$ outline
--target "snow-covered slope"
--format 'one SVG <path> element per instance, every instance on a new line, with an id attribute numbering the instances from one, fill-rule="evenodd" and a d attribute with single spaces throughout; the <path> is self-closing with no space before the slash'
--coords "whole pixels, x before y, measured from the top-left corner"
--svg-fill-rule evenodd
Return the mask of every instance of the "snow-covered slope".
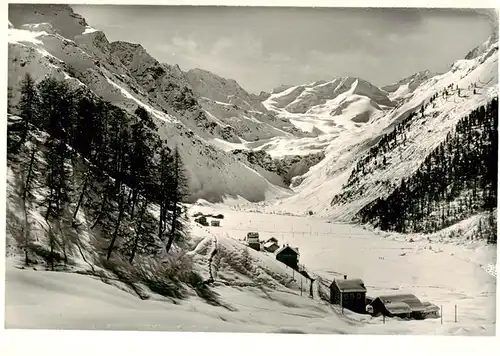
<path id="1" fill-rule="evenodd" d="M 172 146 L 178 146 L 188 172 L 192 200 L 202 198 L 217 201 L 226 196 L 240 196 L 252 201 L 262 200 L 284 192 L 255 171 L 214 145 L 211 140 L 221 137 L 224 127 L 213 115 L 206 114 L 198 102 L 184 74 L 178 67 L 160 64 L 139 45 L 121 42 L 109 43 L 104 33 L 91 27 L 68 6 L 34 5 L 10 5 L 9 19 L 16 28 L 9 28 L 9 58 L 8 85 L 11 92 L 10 104 L 15 105 L 19 97 L 19 85 L 26 72 L 30 73 L 37 82 L 48 76 L 53 76 L 61 80 L 67 80 L 71 87 L 85 86 L 97 95 L 129 111 L 133 111 L 138 105 L 146 108 L 159 125 L 160 134 Z M 234 128 L 228 134 L 234 136 Z"/>
<path id="2" fill-rule="evenodd" d="M 231 210 L 222 204 L 194 204 L 189 212 L 224 213 L 220 227 L 203 227 L 192 225 L 193 234 L 199 241 L 188 254 L 192 256 L 201 272 L 208 276 L 211 270 L 215 281 L 213 287 L 222 306 L 210 305 L 195 296 L 176 304 L 170 300 L 151 294 L 150 300 L 142 300 L 113 286 L 109 286 L 89 276 L 17 269 L 9 262 L 6 273 L 6 328 L 86 329 L 189 331 L 371 334 L 490 335 L 495 334 L 495 276 L 487 272 L 496 264 L 496 252 L 494 246 L 485 246 L 480 242 L 463 240 L 460 246 L 450 243 L 446 236 L 432 236 L 428 239 L 413 236 L 414 242 L 409 241 L 408 237 L 383 236 L 379 233 L 344 224 L 332 224 L 314 217 L 280 216 Z M 300 294 L 301 277 L 277 262 L 273 254 L 247 250 L 240 240 L 255 227 L 259 227 L 262 240 L 275 236 L 281 244 L 288 243 L 299 248 L 301 262 L 316 276 L 320 276 L 325 283 L 345 274 L 363 279 L 370 296 L 395 293 L 414 293 L 423 300 L 443 306 L 443 324 L 437 319 L 403 321 L 397 318 L 392 319 L 355 314 L 345 310 L 343 316 L 339 307 L 320 300 L 317 282 L 314 282 L 314 299 L 309 298 L 309 283 L 303 278 Z M 454 322 L 454 305 L 458 307 L 458 320 Z"/>
<path id="3" fill-rule="evenodd" d="M 388 97 L 386 92 L 380 89 L 368 82 L 360 78 L 350 77 L 343 77 L 327 82 L 315 82 L 310 84 L 291 87 L 281 92 L 275 92 L 263 103 L 270 109 L 283 109 L 291 113 L 306 113 L 315 114 L 319 116 L 334 116 L 338 115 L 352 103 L 357 101 L 362 97 L 374 107 L 380 109 L 380 106 L 392 106 L 393 104 Z"/>
<path id="4" fill-rule="evenodd" d="M 242 108 L 248 110 L 265 111 L 264 107 L 257 96 L 247 93 L 237 82 L 231 79 L 223 78 L 205 70 L 197 68 L 186 72 L 186 76 L 196 93 L 211 100 L 237 105 Z"/>
<path id="5" fill-rule="evenodd" d="M 19 82 L 28 71 L 38 81 L 48 75 L 67 81 L 71 88 L 85 88 L 130 112 L 139 105 L 145 108 L 159 124 L 160 134 L 173 146 L 178 146 L 188 169 L 192 197 L 216 201 L 231 194 L 234 208 L 199 200 L 189 212 L 224 213 L 220 227 L 205 227 L 189 222 L 191 240 L 180 254 L 192 263 L 192 269 L 209 282 L 213 306 L 193 293 L 178 303 L 145 289 L 149 300 L 141 300 L 122 283 L 107 279 L 109 286 L 89 276 L 17 269 L 21 243 L 7 230 L 8 269 L 6 276 L 6 328 L 31 328 L 105 329 L 330 333 L 492 335 L 495 331 L 496 248 L 473 238 L 481 217 L 474 216 L 438 233 L 426 236 L 388 234 L 347 224 L 327 222 L 331 219 L 350 220 L 358 210 L 412 173 L 462 116 L 497 94 L 497 43 L 491 41 L 463 60 L 456 61 L 447 73 L 417 80 L 407 91 L 397 89 L 390 94 L 358 78 L 343 78 L 300 86 L 284 87 L 258 97 L 247 93 L 236 83 L 203 71 L 183 73 L 179 67 L 160 63 L 140 45 L 121 42 L 110 43 L 103 32 L 93 28 L 66 6 L 14 7 L 9 30 L 9 71 L 10 103 L 15 104 L 19 98 Z M 321 292 L 332 279 L 345 274 L 364 279 L 371 296 L 395 292 L 415 293 L 421 298 L 443 306 L 443 326 L 438 318 L 419 321 L 386 320 L 344 312 L 320 299 Z M 412 124 L 404 144 L 397 145 L 387 155 L 387 164 L 369 171 L 359 181 L 346 201 L 331 206 L 332 197 L 342 192 L 354 166 L 378 140 L 414 111 L 422 112 Z M 308 298 L 307 281 L 276 260 L 273 254 L 251 250 L 241 241 L 248 231 L 259 231 L 262 240 L 273 236 L 281 243 L 300 248 L 300 263 L 326 283 L 314 289 L 312 299 Z M 265 150 L 264 163 L 282 157 L 285 166 L 302 174 L 292 179 L 295 194 L 281 187 L 278 175 L 265 170 L 259 162 L 254 165 L 248 153 L 234 154 L 233 149 Z M 84 272 L 96 251 L 91 239 L 100 237 L 86 229 L 76 237 L 85 252 L 74 249 L 75 269 Z M 14 171 L 8 168 L 9 223 L 20 221 L 19 194 Z M 37 227 L 32 236 L 47 241 L 44 227 Z M 439 96 L 429 104 L 429 98 L 445 89 L 451 94 Z M 459 322 L 453 322 L 453 306 L 458 304 Z M 289 125 L 312 134 L 304 136 L 291 129 Z M 31 218 L 41 223 L 43 219 L 38 211 Z M 261 204 L 249 204 L 248 200 L 267 200 Z M 294 216 L 289 212 L 301 214 L 312 212 L 313 216 Z M 304 156 L 297 162 L 289 156 Z M 265 136 L 255 137 L 262 128 Z M 397 91 L 397 104 L 391 100 Z"/>
<path id="6" fill-rule="evenodd" d="M 273 205 L 269 209 L 279 209 L 304 213 L 310 210 L 339 219 L 349 220 L 357 211 L 370 201 L 384 194 L 402 179 L 413 173 L 429 153 L 443 140 L 459 119 L 498 94 L 498 44 L 493 40 L 490 46 L 475 58 L 458 60 L 451 66 L 449 71 L 426 80 L 412 92 L 407 93 L 397 107 L 383 113 L 374 115 L 370 124 L 346 130 L 337 136 L 332 135 L 332 139 L 325 150 L 326 158 L 299 179 L 301 184 L 296 187 L 297 194 Z M 356 162 L 379 140 L 382 135 L 389 132 L 412 112 L 418 112 L 425 103 L 425 108 L 423 114 L 426 119 L 411 128 L 405 144 L 397 146 L 389 157 L 386 165 L 366 175 L 358 185 L 357 194 L 347 204 L 330 206 L 331 198 L 342 191 L 342 185 L 346 183 Z M 454 88 L 447 97 L 439 96 L 428 106 L 429 100 L 432 96 L 450 86 Z M 473 84 L 477 86 L 475 95 Z"/>
<path id="7" fill-rule="evenodd" d="M 495 23 L 496 27 L 496 30 L 494 30 L 493 35 L 486 41 L 473 49 L 469 52 L 467 54 L 465 57 L 467 60 L 476 58 L 482 55 L 489 50 L 489 48 L 495 44 L 496 43 L 498 43 L 498 25 L 499 24 Z"/>
<path id="8" fill-rule="evenodd" d="M 267 95 L 259 96 L 248 93 L 235 80 L 223 78 L 205 70 L 199 69 L 193 69 L 186 72 L 185 74 L 199 102 L 208 115 L 219 121 L 222 126 L 233 129 L 234 133 L 232 137 L 224 136 L 225 140 L 235 143 L 250 141 L 256 141 L 280 136 L 291 137 L 304 134 L 286 119 L 277 119 L 274 113 L 268 111 L 261 101 Z"/>
<path id="9" fill-rule="evenodd" d="M 424 82 L 429 79 L 439 74 L 437 73 L 433 73 L 428 70 L 418 72 L 395 83 L 382 87 L 382 89 L 388 92 L 391 100 L 396 101 L 406 95 L 413 92 L 417 88 Z"/>
<path id="10" fill-rule="evenodd" d="M 283 156 L 290 152 L 303 155 L 310 153 L 324 152 L 330 143 L 354 132 L 364 126 L 369 126 L 371 121 L 389 111 L 395 104 L 388 98 L 388 93 L 374 86 L 361 78 L 343 77 L 328 82 L 322 81 L 296 86 L 282 86 L 276 89 L 272 93 L 263 103 L 269 110 L 275 112 L 278 117 L 289 121 L 299 129 L 310 133 L 311 137 L 278 137 L 270 140 L 258 148 L 264 149 L 274 156 Z"/>

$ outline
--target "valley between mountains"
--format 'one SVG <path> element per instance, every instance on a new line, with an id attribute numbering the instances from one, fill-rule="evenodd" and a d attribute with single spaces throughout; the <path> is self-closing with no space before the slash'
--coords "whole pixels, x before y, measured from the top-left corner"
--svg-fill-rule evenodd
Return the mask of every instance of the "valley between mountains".
<path id="1" fill-rule="evenodd" d="M 339 77 L 298 85 L 284 85 L 269 92 L 249 93 L 235 81 L 201 69 L 184 70 L 177 65 L 158 62 L 141 44 L 107 40 L 106 35 L 66 5 L 9 5 L 6 212 L 6 328 L 373 334 L 495 335 L 498 125 L 498 36 L 494 34 L 455 62 L 442 74 L 423 71 L 380 88 L 359 77 Z M 407 320 L 353 313 L 329 302 L 329 284 L 344 276 L 363 279 L 370 297 L 394 293 L 412 293 L 441 307 L 444 319 Z M 277 260 L 274 253 L 250 248 L 246 240 L 248 232 L 258 232 L 263 243 L 274 236 L 278 245 L 298 248 L 300 266 L 315 282 Z M 210 218 L 221 213 L 220 226 L 205 225 L 194 221 L 201 213 Z"/>

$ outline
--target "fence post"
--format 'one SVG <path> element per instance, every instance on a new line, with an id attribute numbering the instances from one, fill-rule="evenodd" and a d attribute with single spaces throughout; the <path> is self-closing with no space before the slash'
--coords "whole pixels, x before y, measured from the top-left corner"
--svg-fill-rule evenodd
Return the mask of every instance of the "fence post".
<path id="1" fill-rule="evenodd" d="M 383 314 L 383 322 L 385 325 L 385 314 Z"/>
<path id="2" fill-rule="evenodd" d="M 302 297 L 302 288 L 303 284 L 302 277 L 301 278 L 301 288 L 300 286 L 301 295 Z"/>
<path id="3" fill-rule="evenodd" d="M 455 303 L 455 324 L 457 321 L 457 306 Z"/>
<path id="4" fill-rule="evenodd" d="M 442 309 L 443 311 L 442 304 L 440 307 L 441 311 L 440 315 L 441 313 L 441 324 L 443 324 L 443 314 Z"/>

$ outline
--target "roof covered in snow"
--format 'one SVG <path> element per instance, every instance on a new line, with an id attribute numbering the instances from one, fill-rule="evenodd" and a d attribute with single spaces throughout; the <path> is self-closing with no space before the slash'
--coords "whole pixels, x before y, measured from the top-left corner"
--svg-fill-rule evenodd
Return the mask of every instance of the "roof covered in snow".
<path id="1" fill-rule="evenodd" d="M 360 279 L 341 279 L 339 280 L 334 280 L 331 285 L 337 285 L 338 288 L 343 292 L 365 292 L 367 291 L 364 285 L 364 282 Z"/>
<path id="2" fill-rule="evenodd" d="M 286 245 L 287 246 L 282 246 L 281 248 L 276 251 L 276 253 L 277 255 L 288 249 L 292 251 L 298 255 L 299 255 L 299 253 L 298 248 L 294 248 L 290 246 Z"/>
<path id="3" fill-rule="evenodd" d="M 401 294 L 397 295 L 391 295 L 379 296 L 378 299 L 380 299 L 387 309 L 392 313 L 391 308 L 395 305 L 399 306 L 399 303 L 403 303 L 407 304 L 412 311 L 422 311 L 426 309 L 426 308 L 422 303 L 415 295 L 411 294 Z"/>
<path id="4" fill-rule="evenodd" d="M 391 303 L 385 304 L 386 309 L 392 314 L 412 313 L 412 310 L 408 304 L 404 302 L 393 302 L 395 303 Z"/>
<path id="5" fill-rule="evenodd" d="M 272 247 L 274 245 L 278 247 L 280 246 L 275 242 L 273 241 L 269 241 L 265 243 L 264 246 L 266 248 Z"/>

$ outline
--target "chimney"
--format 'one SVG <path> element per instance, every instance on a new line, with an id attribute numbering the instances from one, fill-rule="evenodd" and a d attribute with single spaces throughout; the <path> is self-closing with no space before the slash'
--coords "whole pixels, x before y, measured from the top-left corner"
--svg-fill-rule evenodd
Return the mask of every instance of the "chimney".
<path id="1" fill-rule="evenodd" d="M 347 278 L 347 275 L 344 275 L 344 280 L 348 279 Z"/>

